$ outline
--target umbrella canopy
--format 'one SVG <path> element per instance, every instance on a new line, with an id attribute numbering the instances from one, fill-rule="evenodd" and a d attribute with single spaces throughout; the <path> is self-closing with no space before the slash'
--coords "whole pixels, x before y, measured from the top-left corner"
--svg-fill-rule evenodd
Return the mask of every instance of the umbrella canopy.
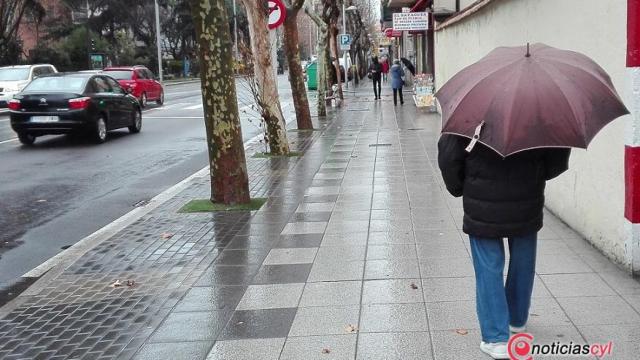
<path id="1" fill-rule="evenodd" d="M 415 67 L 408 59 L 404 58 L 400 58 L 400 59 L 404 65 L 410 72 L 413 75 L 415 75 Z"/>
<path id="2" fill-rule="evenodd" d="M 443 122 L 442 132 L 456 134 L 471 138 L 477 133 L 477 140 L 505 156 L 524 150 L 543 147 L 575 147 L 586 148 L 597 132 L 614 119 L 629 112 L 620 99 L 609 77 L 602 68 L 585 55 L 576 52 L 558 49 L 542 44 L 528 46 L 496 48 L 478 62 L 462 70 L 447 82 L 435 95 L 441 105 Z"/>

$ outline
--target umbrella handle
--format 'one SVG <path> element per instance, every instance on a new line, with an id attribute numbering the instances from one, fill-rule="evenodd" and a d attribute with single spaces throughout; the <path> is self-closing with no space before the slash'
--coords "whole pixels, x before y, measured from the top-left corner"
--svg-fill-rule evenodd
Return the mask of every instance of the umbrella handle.
<path id="1" fill-rule="evenodd" d="M 484 124 L 483 120 L 475 129 L 475 131 L 472 139 L 470 143 L 465 149 L 466 152 L 470 153 L 475 146 L 479 139 L 482 128 Z"/>

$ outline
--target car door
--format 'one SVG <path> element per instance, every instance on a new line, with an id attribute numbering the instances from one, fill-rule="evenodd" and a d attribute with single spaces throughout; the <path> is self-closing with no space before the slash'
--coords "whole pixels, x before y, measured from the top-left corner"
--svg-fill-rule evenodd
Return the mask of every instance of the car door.
<path id="1" fill-rule="evenodd" d="M 154 95 L 153 99 L 159 99 L 162 89 L 161 83 L 157 81 L 154 75 L 150 70 L 146 69 L 145 68 L 145 72 L 146 72 L 149 79 L 150 84 L 153 89 Z"/>
<path id="2" fill-rule="evenodd" d="M 107 128 L 112 129 L 119 128 L 123 121 L 121 112 L 118 111 L 116 103 L 117 103 L 111 86 L 107 80 L 108 78 L 104 76 L 97 76 L 93 78 L 96 90 L 96 95 L 98 98 L 98 106 L 101 111 L 107 113 Z"/>
<path id="3" fill-rule="evenodd" d="M 119 121 L 118 122 L 118 127 L 123 127 L 128 126 L 132 124 L 132 110 L 133 108 L 131 102 L 127 97 L 127 93 L 119 84 L 116 80 L 110 77 L 106 77 L 106 80 L 111 88 L 112 98 L 113 103 L 116 110 L 118 114 Z"/>
<path id="4" fill-rule="evenodd" d="M 147 75 L 143 70 L 144 69 L 136 69 L 135 71 L 138 78 L 138 84 L 139 82 L 142 86 L 141 97 L 143 92 L 146 94 L 148 100 L 153 99 L 152 89 L 151 89 Z"/>

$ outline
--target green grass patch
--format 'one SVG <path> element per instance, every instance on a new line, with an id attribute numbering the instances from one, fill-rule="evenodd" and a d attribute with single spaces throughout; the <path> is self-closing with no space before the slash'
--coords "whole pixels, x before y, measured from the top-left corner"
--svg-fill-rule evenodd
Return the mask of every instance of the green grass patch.
<path id="1" fill-rule="evenodd" d="M 181 213 L 215 212 L 222 211 L 250 211 L 257 210 L 268 200 L 265 198 L 252 198 L 249 204 L 228 205 L 219 203 L 214 203 L 209 199 L 199 199 L 193 200 L 184 205 L 178 212 Z"/>
<path id="2" fill-rule="evenodd" d="M 252 157 L 255 158 L 272 158 L 291 157 L 300 157 L 304 154 L 301 152 L 290 152 L 289 154 L 285 155 L 274 155 L 270 153 L 267 153 L 259 152 L 254 154 Z"/>

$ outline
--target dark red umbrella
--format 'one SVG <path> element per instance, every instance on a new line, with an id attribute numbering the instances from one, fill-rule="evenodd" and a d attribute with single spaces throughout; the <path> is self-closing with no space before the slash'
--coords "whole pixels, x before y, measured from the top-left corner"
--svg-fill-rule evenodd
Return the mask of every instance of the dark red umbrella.
<path id="1" fill-rule="evenodd" d="M 504 156 L 524 150 L 543 147 L 575 147 L 586 148 L 597 132 L 614 119 L 629 112 L 620 99 L 609 77 L 602 68 L 585 55 L 576 52 L 558 49 L 542 44 L 529 46 L 496 48 L 478 62 L 462 70 L 447 82 L 435 95 L 442 109 L 443 127 L 442 132 L 456 134 L 471 138 L 478 132 L 478 140 Z"/>

